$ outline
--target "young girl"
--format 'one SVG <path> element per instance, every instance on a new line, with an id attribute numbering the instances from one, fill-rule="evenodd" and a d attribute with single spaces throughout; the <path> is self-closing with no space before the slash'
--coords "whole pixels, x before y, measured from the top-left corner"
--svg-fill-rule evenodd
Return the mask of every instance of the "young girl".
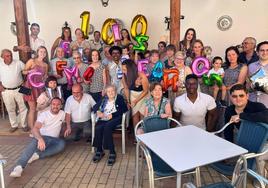
<path id="1" fill-rule="evenodd" d="M 222 80 L 224 77 L 224 69 L 221 67 L 223 62 L 222 58 L 218 56 L 217 56 L 213 58 L 212 64 L 213 68 L 208 72 L 208 76 L 209 78 L 212 73 L 215 74 L 217 74 L 221 76 Z M 222 90 L 220 104 L 221 105 L 224 107 L 228 106 L 227 105 L 225 100 L 226 94 L 226 89 L 225 85 L 222 84 L 221 89 Z M 219 86 L 215 84 L 213 87 L 213 96 L 216 101 L 218 93 L 218 92 L 220 88 L 219 87 Z"/>
<path id="2" fill-rule="evenodd" d="M 57 78 L 53 76 L 49 76 L 46 80 L 46 91 L 45 91 L 42 93 L 40 95 L 37 99 L 37 111 L 40 112 L 44 111 L 49 109 L 49 106 L 51 101 L 54 97 L 58 97 L 62 99 L 63 101 L 62 92 L 60 86 L 57 86 Z"/>

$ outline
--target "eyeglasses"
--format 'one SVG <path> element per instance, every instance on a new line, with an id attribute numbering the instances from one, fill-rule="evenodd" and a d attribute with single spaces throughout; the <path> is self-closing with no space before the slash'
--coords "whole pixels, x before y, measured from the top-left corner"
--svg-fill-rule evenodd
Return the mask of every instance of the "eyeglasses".
<path id="1" fill-rule="evenodd" d="M 241 94 L 237 95 L 231 95 L 233 99 L 234 98 L 239 98 L 237 97 L 241 98 L 244 98 L 245 96 L 245 94 Z"/>
<path id="2" fill-rule="evenodd" d="M 73 57 L 73 59 L 80 59 L 82 57 Z"/>

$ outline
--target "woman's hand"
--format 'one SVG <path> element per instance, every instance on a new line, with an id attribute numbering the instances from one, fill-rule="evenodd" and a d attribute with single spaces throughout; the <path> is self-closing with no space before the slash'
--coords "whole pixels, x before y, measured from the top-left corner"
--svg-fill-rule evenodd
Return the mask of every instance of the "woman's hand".
<path id="1" fill-rule="evenodd" d="M 105 117 L 109 120 L 112 119 L 112 114 L 110 114 L 107 116 Z"/>
<path id="2" fill-rule="evenodd" d="M 97 117 L 102 118 L 104 117 L 104 113 L 103 113 L 99 111 L 97 111 Z"/>
<path id="3" fill-rule="evenodd" d="M 132 108 L 136 106 L 137 103 L 135 99 L 134 101 L 132 101 L 130 105 L 131 105 Z"/>
<path id="4" fill-rule="evenodd" d="M 160 114 L 160 117 L 163 118 L 168 118 L 170 116 L 167 114 Z"/>

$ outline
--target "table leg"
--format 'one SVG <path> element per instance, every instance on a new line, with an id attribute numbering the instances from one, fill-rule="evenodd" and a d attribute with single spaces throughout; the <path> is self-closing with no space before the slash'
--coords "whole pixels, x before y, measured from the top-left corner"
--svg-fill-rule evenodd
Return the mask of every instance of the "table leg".
<path id="1" fill-rule="evenodd" d="M 177 187 L 176 185 L 177 188 L 181 188 L 181 173 L 179 172 L 177 172 Z"/>

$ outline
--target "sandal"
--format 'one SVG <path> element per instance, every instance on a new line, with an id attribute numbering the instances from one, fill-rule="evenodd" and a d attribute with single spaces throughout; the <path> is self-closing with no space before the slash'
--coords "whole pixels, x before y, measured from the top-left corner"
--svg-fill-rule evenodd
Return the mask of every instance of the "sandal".
<path id="1" fill-rule="evenodd" d="M 97 151 L 94 156 L 93 155 L 92 161 L 95 163 L 99 162 L 101 160 L 105 154 L 104 152 L 99 152 Z"/>
<path id="2" fill-rule="evenodd" d="M 113 166 L 114 162 L 115 164 L 116 158 L 116 154 L 109 154 L 108 160 L 107 163 L 108 166 Z"/>

